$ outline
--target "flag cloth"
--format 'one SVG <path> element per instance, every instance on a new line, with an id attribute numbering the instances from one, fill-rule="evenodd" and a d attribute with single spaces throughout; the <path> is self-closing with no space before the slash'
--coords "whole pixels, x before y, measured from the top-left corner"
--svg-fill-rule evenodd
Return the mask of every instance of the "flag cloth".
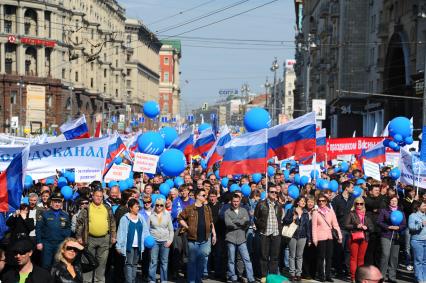
<path id="1" fill-rule="evenodd" d="M 297 160 L 300 158 L 305 158 L 311 155 L 315 152 L 316 142 L 316 133 L 315 112 L 311 112 L 284 124 L 278 125 L 268 129 L 268 137 L 269 157 L 277 156 L 279 160 L 287 159 L 293 156 Z"/>
<path id="2" fill-rule="evenodd" d="M 101 137 L 102 133 L 101 130 L 102 121 L 98 121 L 96 124 L 95 134 L 94 137 L 97 138 Z"/>
<path id="3" fill-rule="evenodd" d="M 27 165 L 29 154 L 29 145 L 18 154 L 15 157 L 11 162 L 5 171 L 0 174 L 0 212 L 4 212 L 13 211 L 19 209 L 21 201 L 22 193 L 23 195 L 25 173 Z"/>
<path id="4" fill-rule="evenodd" d="M 195 143 L 193 151 L 193 155 L 202 155 L 203 153 L 207 153 L 211 148 L 215 142 L 215 136 L 211 128 L 204 130 L 199 136 Z"/>
<path id="5" fill-rule="evenodd" d="M 379 142 L 379 143 L 367 150 L 363 149 L 361 154 L 360 159 L 361 160 L 365 159 L 375 163 L 382 163 L 386 162 L 386 149 L 384 145 L 383 146 L 383 141 Z"/>
<path id="6" fill-rule="evenodd" d="M 206 161 L 207 159 L 207 164 L 208 168 L 211 168 L 214 164 L 222 159 L 224 152 L 224 145 L 230 141 L 231 137 L 229 128 L 228 128 L 225 124 L 220 131 L 220 135 L 218 139 L 217 139 L 212 147 L 207 154 Z"/>
<path id="7" fill-rule="evenodd" d="M 105 166 L 104 173 L 106 173 L 112 165 L 115 158 L 127 149 L 120 136 L 116 133 L 111 139 L 108 147 L 108 151 L 107 156 L 105 162 Z"/>
<path id="8" fill-rule="evenodd" d="M 324 128 L 316 132 L 316 162 L 319 162 L 326 161 L 327 158 L 326 153 L 327 153 L 326 148 L 326 129 Z"/>
<path id="9" fill-rule="evenodd" d="M 168 147 L 171 148 L 177 149 L 183 152 L 187 159 L 188 161 L 193 151 L 194 136 L 193 133 L 193 127 L 188 127 L 178 138 L 174 140 L 172 144 Z"/>
<path id="10" fill-rule="evenodd" d="M 87 138 L 90 138 L 89 130 L 86 121 L 84 114 L 83 116 L 77 119 L 67 122 L 60 126 L 60 129 L 67 141 L 68 140 Z"/>
<path id="11" fill-rule="evenodd" d="M 245 174 L 262 173 L 266 172 L 267 160 L 268 158 L 267 129 L 263 129 L 258 131 L 245 134 L 234 138 L 225 145 L 223 159 L 219 170 L 221 176 L 239 174 Z"/>

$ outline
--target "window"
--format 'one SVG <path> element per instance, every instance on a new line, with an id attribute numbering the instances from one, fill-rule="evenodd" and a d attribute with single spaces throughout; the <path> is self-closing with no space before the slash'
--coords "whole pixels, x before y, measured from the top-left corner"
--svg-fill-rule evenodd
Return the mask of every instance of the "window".
<path id="1" fill-rule="evenodd" d="M 12 91 L 10 95 L 10 103 L 12 104 L 16 104 L 17 102 L 17 93 L 16 91 Z"/>
<path id="2" fill-rule="evenodd" d="M 118 89 L 115 89 L 115 94 L 117 98 L 118 96 Z"/>
<path id="3" fill-rule="evenodd" d="M 118 55 L 119 49 L 120 48 L 116 47 L 115 50 L 116 55 Z"/>
<path id="4" fill-rule="evenodd" d="M 91 71 L 94 71 L 94 64 L 95 63 L 91 62 L 90 67 Z"/>
<path id="5" fill-rule="evenodd" d="M 118 68 L 118 60 L 116 60 L 115 63 L 115 67 Z"/>
<path id="6" fill-rule="evenodd" d="M 127 69 L 126 72 L 127 76 L 130 76 L 131 74 L 131 69 Z"/>
<path id="7" fill-rule="evenodd" d="M 115 78 L 115 83 L 118 83 L 118 75 L 116 75 Z"/>
<path id="8" fill-rule="evenodd" d="M 107 69 L 104 69 L 104 78 L 107 78 Z"/>
<path id="9" fill-rule="evenodd" d="M 376 20 L 376 16 L 375 14 L 371 16 L 370 31 L 373 32 L 375 31 Z"/>
<path id="10" fill-rule="evenodd" d="M 169 58 L 168 57 L 164 57 L 164 65 L 169 65 Z"/>
<path id="11" fill-rule="evenodd" d="M 164 72 L 164 76 L 163 80 L 164 82 L 168 82 L 169 80 L 169 72 Z"/>
<path id="12" fill-rule="evenodd" d="M 126 83 L 127 88 L 131 88 L 131 80 L 127 80 Z"/>
<path id="13" fill-rule="evenodd" d="M 65 79 L 66 72 L 65 68 L 62 68 L 62 79 Z"/>
<path id="14" fill-rule="evenodd" d="M 77 83 L 79 79 L 79 75 L 78 72 L 75 72 L 75 80 Z"/>
<path id="15" fill-rule="evenodd" d="M 373 46 L 371 49 L 370 47 L 370 57 L 369 59 L 370 63 L 369 61 L 370 65 L 369 63 L 370 66 L 374 65 L 374 61 L 375 49 Z"/>
<path id="16" fill-rule="evenodd" d="M 105 83 L 103 87 L 103 92 L 106 93 L 107 91 L 107 84 Z"/>
<path id="17" fill-rule="evenodd" d="M 48 108 L 52 108 L 53 104 L 53 96 L 51 95 L 49 95 L 47 100 Z"/>
<path id="18" fill-rule="evenodd" d="M 90 85 L 92 89 L 94 86 L 94 80 L 92 77 L 90 80 Z"/>
<path id="19" fill-rule="evenodd" d="M 5 20 L 4 23 L 4 28 L 6 33 L 12 33 L 12 21 L 8 20 Z"/>

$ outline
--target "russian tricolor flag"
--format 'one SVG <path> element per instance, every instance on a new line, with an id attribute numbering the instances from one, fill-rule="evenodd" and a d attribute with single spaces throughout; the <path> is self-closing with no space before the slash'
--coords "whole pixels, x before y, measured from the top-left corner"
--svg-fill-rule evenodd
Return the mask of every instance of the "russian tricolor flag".
<path id="1" fill-rule="evenodd" d="M 229 128 L 225 125 L 220 131 L 220 135 L 219 137 L 215 142 L 213 146 L 209 151 L 206 158 L 208 168 L 211 168 L 214 164 L 222 159 L 224 152 L 224 146 L 231 140 L 231 136 Z"/>
<path id="2" fill-rule="evenodd" d="M 90 138 L 89 130 L 86 121 L 84 114 L 83 116 L 77 119 L 67 122 L 60 126 L 60 129 L 63 135 L 65 136 L 66 140 L 80 139 L 85 138 Z"/>
<path id="3" fill-rule="evenodd" d="M 178 138 L 173 141 L 173 143 L 168 147 L 171 148 L 177 149 L 181 151 L 182 151 L 187 158 L 188 160 L 190 155 L 192 155 L 193 149 L 194 138 L 193 131 L 193 127 L 189 127 L 181 134 L 180 134 Z"/>
<path id="4" fill-rule="evenodd" d="M 324 128 L 316 132 L 316 162 L 319 162 L 326 161 L 326 129 Z"/>
<path id="5" fill-rule="evenodd" d="M 0 212 L 16 211 L 19 208 L 24 187 L 23 185 L 25 177 L 25 173 L 27 165 L 29 153 L 29 146 L 25 148 L 20 153 L 16 155 L 7 168 L 7 169 L 0 174 Z"/>
<path id="6" fill-rule="evenodd" d="M 315 152 L 316 142 L 316 133 L 315 112 L 311 112 L 288 122 L 268 129 L 268 135 L 269 157 L 277 156 L 281 160 L 294 156 L 295 159 L 304 158 L 311 155 Z"/>
<path id="7" fill-rule="evenodd" d="M 111 167 L 115 158 L 116 157 L 120 154 L 127 149 L 121 138 L 118 134 L 115 134 L 111 139 L 108 147 L 108 151 L 105 163 L 105 167 L 104 174 Z"/>
<path id="8" fill-rule="evenodd" d="M 266 171 L 267 161 L 268 158 L 267 129 L 257 131 L 245 134 L 234 138 L 224 146 L 224 154 L 220 169 L 220 176 L 230 175 L 245 174 L 252 174 Z"/>
<path id="9" fill-rule="evenodd" d="M 211 128 L 207 129 L 202 132 L 201 133 L 196 141 L 194 146 L 193 155 L 202 155 L 203 153 L 207 153 L 212 147 L 215 142 L 215 136 Z"/>
<path id="10" fill-rule="evenodd" d="M 365 159 L 375 163 L 382 163 L 386 162 L 386 149 L 382 141 L 374 146 L 367 150 L 363 150 L 361 155 L 361 159 Z"/>

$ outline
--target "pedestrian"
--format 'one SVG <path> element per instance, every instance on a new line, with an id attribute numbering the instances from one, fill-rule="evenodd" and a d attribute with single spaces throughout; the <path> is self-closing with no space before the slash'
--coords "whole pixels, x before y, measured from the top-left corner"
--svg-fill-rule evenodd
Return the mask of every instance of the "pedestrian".
<path id="1" fill-rule="evenodd" d="M 406 227 L 406 220 L 404 214 L 402 222 L 398 225 L 394 225 L 391 220 L 390 216 L 392 212 L 398 210 L 398 197 L 395 195 L 389 199 L 388 207 L 381 209 L 377 222 L 378 225 L 381 229 L 381 244 L 382 252 L 380 264 L 380 270 L 382 274 L 383 278 L 388 277 L 388 282 L 392 283 L 396 283 L 396 272 L 398 265 L 398 260 L 400 245 L 400 237 L 402 233 Z"/>
<path id="2" fill-rule="evenodd" d="M 379 226 L 375 224 L 375 227 L 370 231 L 369 236 L 369 242 L 366 253 L 365 258 L 365 265 L 371 265 L 380 266 L 381 252 L 380 235 L 381 231 Z M 366 215 L 371 219 L 373 223 L 377 223 L 377 221 L 380 211 L 381 207 L 382 197 L 380 194 L 380 183 L 376 182 L 371 184 L 368 195 L 365 199 Z"/>
<path id="3" fill-rule="evenodd" d="M 204 269 L 206 258 L 210 251 L 210 236 L 212 240 L 211 244 L 216 244 L 216 235 L 211 211 L 209 206 L 205 205 L 207 194 L 204 189 L 198 189 L 195 193 L 195 203 L 186 207 L 179 215 L 178 218 L 180 224 L 187 235 L 188 243 L 188 255 L 187 274 L 189 283 L 200 283 L 201 281 Z"/>
<path id="4" fill-rule="evenodd" d="M 413 207 L 414 211 L 409 217 L 408 225 L 411 235 L 411 244 L 413 252 L 414 266 L 415 277 L 418 282 L 426 282 L 426 260 L 425 262 L 426 254 L 426 202 L 415 202 Z"/>
<path id="5" fill-rule="evenodd" d="M 29 211 L 29 205 L 22 203 L 20 206 L 19 210 L 17 210 L 8 218 L 6 222 L 7 226 L 9 226 L 10 230 L 10 239 L 11 243 L 12 243 L 19 239 L 24 238 L 29 238 L 30 232 L 34 230 L 35 226 L 34 223 L 34 219 L 28 217 Z"/>
<path id="6" fill-rule="evenodd" d="M 374 229 L 374 224 L 368 215 L 366 215 L 365 202 L 363 197 L 359 197 L 354 200 L 354 203 L 350 213 L 347 217 L 345 221 L 345 228 L 350 234 L 350 239 L 348 243 L 350 250 L 350 273 L 351 281 L 354 282 L 355 278 L 355 274 L 357 267 L 364 265 L 364 259 L 366 251 L 368 246 L 369 234 L 372 229 Z"/>
<path id="7" fill-rule="evenodd" d="M 291 277 L 291 281 L 301 281 L 302 268 L 303 264 L 303 253 L 306 245 L 310 246 L 312 241 L 311 236 L 311 224 L 308 212 L 305 207 L 307 202 L 306 197 L 299 197 L 293 202 L 295 203 L 294 207 L 288 210 L 283 220 L 283 225 L 287 226 L 294 222 L 297 226 L 297 228 L 292 236 L 289 240 L 289 270 Z"/>
<path id="8" fill-rule="evenodd" d="M 149 218 L 148 224 L 150 233 L 155 239 L 155 245 L 151 249 L 151 258 L 149 266 L 149 280 L 151 283 L 155 283 L 156 281 L 157 264 L 160 260 L 160 282 L 164 282 L 168 281 L 168 260 L 170 247 L 173 240 L 174 232 L 171 218 L 170 213 L 165 210 L 165 200 L 162 198 L 157 198 L 155 202 L 155 207 Z"/>
<path id="9" fill-rule="evenodd" d="M 333 209 L 328 207 L 328 198 L 324 196 L 324 194 L 320 193 L 317 200 L 318 210 L 313 211 L 312 222 L 312 240 L 318 251 L 317 272 L 318 281 L 323 282 L 327 281 L 330 282 L 334 282 L 331 276 L 331 267 L 333 252 L 333 243 L 336 239 L 340 244 L 342 241 L 342 237 L 339 225 Z M 325 261 L 325 267 L 323 266 Z"/>
<path id="10" fill-rule="evenodd" d="M 108 257 L 110 247 L 116 242 L 116 225 L 114 216 L 111 208 L 103 203 L 103 192 L 101 188 L 94 190 L 92 197 L 92 201 L 87 208 L 83 208 L 77 219 L 76 232 L 76 237 L 79 242 L 87 247 L 88 251 L 94 255 L 99 264 L 93 273 L 88 273 L 84 274 L 84 281 L 88 282 L 103 283 L 105 282 L 105 269 Z"/>
<path id="11" fill-rule="evenodd" d="M 278 193 L 279 187 L 274 184 L 270 183 L 267 193 L 267 197 L 265 200 L 261 200 L 257 203 L 254 215 L 256 228 L 259 232 L 260 250 L 260 264 L 262 280 L 265 283 L 267 274 L 279 274 L 278 265 L 278 259 L 280 251 L 281 239 L 280 233 L 282 228 L 283 207 L 278 201 Z"/>
<path id="12" fill-rule="evenodd" d="M 123 256 L 125 260 L 124 268 L 125 282 L 128 283 L 135 283 L 136 281 L 137 264 L 144 250 L 144 240 L 149 234 L 149 228 L 143 217 L 139 214 L 140 206 L 138 200 L 132 198 L 127 203 L 129 210 L 120 220 L 120 223 L 117 234 L 117 239 L 116 248 L 119 254 Z"/>
<path id="13" fill-rule="evenodd" d="M 16 264 L 12 264 L 8 270 L 4 272 L 1 278 L 1 283 L 18 283 L 53 283 L 52 277 L 47 270 L 41 268 L 34 264 L 31 260 L 31 256 L 33 252 L 34 248 L 32 242 L 28 239 L 22 239 L 13 243 L 11 248 L 11 252 L 13 253 Z"/>
<path id="14" fill-rule="evenodd" d="M 74 238 L 66 238 L 60 245 L 57 253 L 55 257 L 56 261 L 52 268 L 51 273 L 54 283 L 83 283 L 83 273 L 89 272 L 94 270 L 98 265 L 97 259 Z"/>
<path id="15" fill-rule="evenodd" d="M 315 245 L 312 244 L 310 245 L 305 246 L 303 257 L 303 263 L 302 268 L 303 272 L 303 276 L 305 279 L 310 280 L 315 277 L 317 263 L 316 258 L 316 254 L 317 254 Z M 312 216 L 313 212 L 316 208 L 315 207 L 315 197 L 311 195 L 306 196 L 307 201 L 306 208 L 309 218 L 310 234 L 309 236 L 312 243 Z"/>
<path id="16" fill-rule="evenodd" d="M 416 195 L 416 190 L 411 186 L 409 185 L 404 187 L 404 193 L 405 197 L 402 199 L 401 203 L 402 209 L 405 215 L 406 219 L 408 219 L 411 214 L 414 210 L 413 207 L 416 202 L 415 203 Z M 406 268 L 408 271 L 412 271 L 413 269 L 411 253 L 411 238 L 410 229 L 405 229 L 403 237 L 404 237 L 404 244 L 405 262 Z"/>
<path id="17" fill-rule="evenodd" d="M 63 202 L 63 195 L 60 193 L 53 193 L 50 199 L 50 208 L 42 213 L 39 220 L 37 221 L 36 230 L 36 235 L 37 249 L 42 251 L 42 267 L 49 271 L 53 263 L 54 256 L 60 243 L 71 234 L 71 222 L 68 213 L 62 210 Z"/>
<path id="18" fill-rule="evenodd" d="M 241 195 L 234 193 L 231 200 L 231 206 L 224 212 L 224 218 L 226 229 L 226 235 L 225 240 L 227 244 L 228 256 L 228 278 L 234 283 L 238 282 L 236 273 L 235 272 L 235 259 L 236 251 L 238 251 L 241 256 L 245 269 L 247 278 L 249 283 L 255 282 L 252 265 L 246 244 L 247 240 L 246 236 L 246 232 L 250 223 L 250 219 L 249 212 L 244 207 L 240 206 L 241 202 Z"/>

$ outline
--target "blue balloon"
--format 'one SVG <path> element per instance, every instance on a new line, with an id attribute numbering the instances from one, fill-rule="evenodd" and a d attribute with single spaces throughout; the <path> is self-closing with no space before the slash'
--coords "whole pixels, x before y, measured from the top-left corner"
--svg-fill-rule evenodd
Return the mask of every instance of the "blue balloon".
<path id="1" fill-rule="evenodd" d="M 340 167 L 342 172 L 345 173 L 349 170 L 349 164 L 347 162 L 343 161 L 342 163 L 341 161 Z"/>
<path id="2" fill-rule="evenodd" d="M 390 177 L 394 180 L 397 180 L 401 175 L 401 171 L 397 168 L 393 168 L 389 173 Z"/>
<path id="3" fill-rule="evenodd" d="M 61 177 L 58 179 L 58 183 L 57 184 L 59 188 L 61 188 L 67 185 L 68 183 L 66 178 L 65 177 Z"/>
<path id="4" fill-rule="evenodd" d="M 54 183 L 54 178 L 52 177 L 50 177 L 45 180 L 45 185 L 53 185 Z"/>
<path id="5" fill-rule="evenodd" d="M 287 205 L 286 203 L 284 207 L 285 211 L 286 211 L 292 208 L 293 208 L 293 204 L 291 203 L 287 203 Z"/>
<path id="6" fill-rule="evenodd" d="M 412 125 L 410 120 L 408 118 L 404 117 L 396 117 L 390 121 L 388 129 L 389 129 L 389 133 L 395 140 L 395 135 L 399 135 L 403 138 L 407 137 L 412 136 L 413 125 Z"/>
<path id="7" fill-rule="evenodd" d="M 354 186 L 353 196 L 356 198 L 361 196 L 363 191 L 361 187 L 358 186 Z"/>
<path id="8" fill-rule="evenodd" d="M 270 127 L 271 122 L 271 118 L 268 112 L 264 109 L 259 107 L 256 107 L 251 109 L 245 114 L 244 119 L 244 125 L 246 129 L 248 132 L 252 132 Z"/>
<path id="9" fill-rule="evenodd" d="M 286 181 L 289 180 L 289 176 L 290 174 L 289 170 L 284 170 L 283 173 Z"/>
<path id="10" fill-rule="evenodd" d="M 386 147 L 390 147 L 389 143 L 392 141 L 390 139 L 386 139 L 383 141 L 383 145 Z"/>
<path id="11" fill-rule="evenodd" d="M 119 187 L 121 192 L 122 192 L 127 189 L 128 189 L 128 182 L 127 184 L 126 180 L 122 180 L 118 182 Z"/>
<path id="12" fill-rule="evenodd" d="M 28 205 L 29 205 L 29 198 L 26 196 L 21 199 L 21 203 Z"/>
<path id="13" fill-rule="evenodd" d="M 397 210 L 391 212 L 390 218 L 392 225 L 397 226 L 398 226 L 402 223 L 403 219 L 403 213 L 401 211 Z"/>
<path id="14" fill-rule="evenodd" d="M 405 139 L 401 136 L 403 135 L 397 134 L 396 133 L 393 137 L 395 142 L 398 143 L 400 143 Z"/>
<path id="15" fill-rule="evenodd" d="M 79 195 L 78 191 L 76 191 L 73 193 L 72 200 L 75 201 L 78 197 L 79 199 L 80 193 Z"/>
<path id="16" fill-rule="evenodd" d="M 325 190 L 329 189 L 329 181 L 325 179 L 322 179 L 320 184 L 320 188 L 321 190 Z"/>
<path id="17" fill-rule="evenodd" d="M 229 182 L 229 178 L 225 177 L 223 179 L 222 177 L 221 183 L 223 187 L 227 188 Z"/>
<path id="18" fill-rule="evenodd" d="M 165 143 L 165 147 L 169 147 L 178 136 L 178 134 L 175 128 L 167 126 L 160 129 L 160 134 L 163 138 Z"/>
<path id="19" fill-rule="evenodd" d="M 33 185 L 33 180 L 31 176 L 27 175 L 26 174 L 24 184 L 24 188 L 27 190 L 31 188 Z"/>
<path id="20" fill-rule="evenodd" d="M 180 150 L 174 149 L 168 149 L 161 154 L 159 160 L 159 167 L 161 171 L 165 176 L 174 177 L 178 176 L 185 170 L 186 164 L 186 159 L 184 155 Z"/>
<path id="21" fill-rule="evenodd" d="M 300 179 L 300 183 L 303 187 L 304 186 L 309 182 L 309 177 L 307 176 L 302 176 Z"/>
<path id="22" fill-rule="evenodd" d="M 134 179 L 133 178 L 130 178 L 126 179 L 126 180 L 128 188 L 132 188 L 134 185 Z"/>
<path id="23" fill-rule="evenodd" d="M 111 188 L 115 186 L 118 186 L 118 182 L 116 181 L 110 181 L 108 184 L 108 188 Z"/>
<path id="24" fill-rule="evenodd" d="M 159 155 L 164 151 L 165 145 L 164 139 L 163 139 L 159 133 L 150 131 L 138 136 L 137 142 L 139 151 L 140 152 L 153 155 Z"/>
<path id="25" fill-rule="evenodd" d="M 172 179 L 167 179 L 165 182 L 168 186 L 169 184 L 169 188 L 173 188 L 174 186 L 174 181 Z"/>
<path id="26" fill-rule="evenodd" d="M 217 169 L 214 173 L 217 179 L 220 179 L 220 171 L 218 170 Z"/>
<path id="27" fill-rule="evenodd" d="M 365 184 L 367 182 L 365 180 L 361 178 L 362 179 L 358 179 L 356 182 L 356 186 L 357 185 Z"/>
<path id="28" fill-rule="evenodd" d="M 183 183 L 184 185 L 184 181 L 182 177 L 178 176 L 174 179 L 174 183 L 177 188 L 179 188 Z"/>
<path id="29" fill-rule="evenodd" d="M 146 236 L 144 240 L 144 244 L 145 248 L 146 248 L 150 249 L 154 247 L 156 241 L 155 240 L 153 236 L 149 235 L 147 236 Z"/>
<path id="30" fill-rule="evenodd" d="M 254 173 L 252 176 L 252 178 L 253 182 L 258 183 L 260 182 L 262 178 L 262 174 L 260 173 Z"/>
<path id="31" fill-rule="evenodd" d="M 297 199 L 299 197 L 300 193 L 299 188 L 295 185 L 290 185 L 288 189 L 288 195 L 293 199 Z"/>
<path id="32" fill-rule="evenodd" d="M 339 185 L 337 181 L 335 180 L 331 180 L 328 185 L 329 189 L 333 192 L 337 192 L 338 190 Z"/>
<path id="33" fill-rule="evenodd" d="M 317 170 L 312 170 L 310 174 L 311 175 L 311 179 L 318 179 L 319 177 L 319 171 Z"/>
<path id="34" fill-rule="evenodd" d="M 74 183 L 75 181 L 75 172 L 71 171 L 67 171 L 66 170 L 65 175 L 64 177 L 69 181 L 67 182 Z"/>
<path id="35" fill-rule="evenodd" d="M 266 191 L 262 191 L 264 192 L 261 192 L 260 197 L 261 200 L 265 200 L 266 198 Z"/>
<path id="36" fill-rule="evenodd" d="M 300 174 L 295 174 L 294 177 L 294 182 L 295 184 L 300 185 L 300 183 L 301 179 Z"/>
<path id="37" fill-rule="evenodd" d="M 267 171 L 269 176 L 273 176 L 275 173 L 275 168 L 272 166 L 268 166 Z"/>
<path id="38" fill-rule="evenodd" d="M 198 128 L 198 133 L 200 133 L 204 131 L 205 130 L 210 129 L 213 127 L 209 124 L 207 123 L 203 123 L 199 125 Z"/>
<path id="39" fill-rule="evenodd" d="M 239 185 L 235 183 L 231 185 L 230 188 L 230 192 L 233 193 L 236 191 L 241 191 L 241 189 Z"/>
<path id="40" fill-rule="evenodd" d="M 249 197 L 251 193 L 251 189 L 249 185 L 248 184 L 244 184 L 241 186 L 241 190 L 242 194 L 246 197 Z"/>
<path id="41" fill-rule="evenodd" d="M 71 199 L 73 195 L 73 191 L 71 187 L 67 186 L 63 186 L 60 191 L 61 191 L 61 193 L 64 197 L 65 200 L 69 200 Z"/>
<path id="42" fill-rule="evenodd" d="M 413 136 L 408 136 L 410 137 L 405 137 L 404 142 L 406 143 L 404 144 L 411 145 L 414 141 L 412 137 Z"/>
<path id="43" fill-rule="evenodd" d="M 149 118 L 153 119 L 157 117 L 159 115 L 160 111 L 160 107 L 158 103 L 154 101 L 148 101 L 144 103 L 143 108 L 143 113 Z"/>
<path id="44" fill-rule="evenodd" d="M 122 157 L 118 156 L 116 158 L 115 156 L 114 162 L 115 164 L 120 165 L 123 161 Z"/>
<path id="45" fill-rule="evenodd" d="M 170 192 L 170 188 L 169 184 L 165 183 L 162 183 L 159 188 L 160 193 L 165 196 L 167 197 L 168 196 Z"/>
<path id="46" fill-rule="evenodd" d="M 152 205 L 154 206 L 157 200 L 157 199 L 161 198 L 165 200 L 166 200 L 166 197 L 164 195 L 160 194 L 153 194 L 151 195 Z"/>
<path id="47" fill-rule="evenodd" d="M 207 164 L 205 160 L 203 159 L 201 159 L 200 164 L 203 170 L 205 170 L 207 168 Z"/>

